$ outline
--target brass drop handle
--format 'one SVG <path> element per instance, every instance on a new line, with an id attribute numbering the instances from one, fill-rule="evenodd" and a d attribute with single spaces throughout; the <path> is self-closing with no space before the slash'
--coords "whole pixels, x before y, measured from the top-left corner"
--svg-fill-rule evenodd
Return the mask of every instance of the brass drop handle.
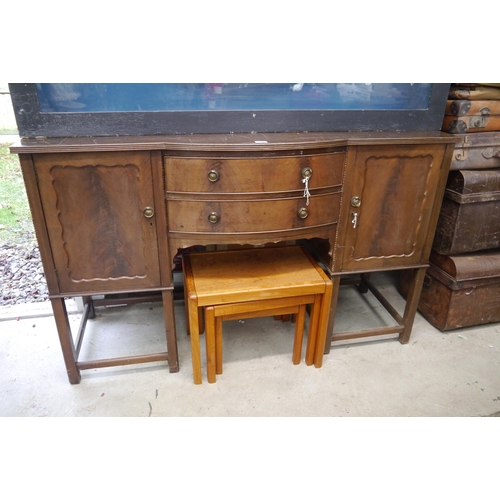
<path id="1" fill-rule="evenodd" d="M 218 172 L 214 170 L 210 170 L 208 174 L 208 180 L 211 182 L 215 182 L 219 180 L 219 176 L 220 177 Z"/>
<path id="2" fill-rule="evenodd" d="M 219 214 L 215 212 L 211 212 L 208 217 L 209 222 L 213 224 L 218 223 L 220 219 L 220 218 Z"/>
<path id="3" fill-rule="evenodd" d="M 351 224 L 353 225 L 353 229 L 357 229 L 356 228 L 358 224 L 358 217 L 359 219 L 358 213 L 354 212 L 351 212 L 352 217 Z"/>
<path id="4" fill-rule="evenodd" d="M 148 206 L 143 209 L 143 215 L 147 218 L 152 218 L 154 215 L 154 209 L 151 207 Z"/>
<path id="5" fill-rule="evenodd" d="M 299 209 L 298 213 L 298 217 L 301 219 L 304 219 L 308 217 L 308 209 L 304 207 L 304 208 Z"/>
<path id="6" fill-rule="evenodd" d="M 307 167 L 302 169 L 301 174 L 303 179 L 309 179 L 312 175 L 313 172 L 311 168 Z"/>

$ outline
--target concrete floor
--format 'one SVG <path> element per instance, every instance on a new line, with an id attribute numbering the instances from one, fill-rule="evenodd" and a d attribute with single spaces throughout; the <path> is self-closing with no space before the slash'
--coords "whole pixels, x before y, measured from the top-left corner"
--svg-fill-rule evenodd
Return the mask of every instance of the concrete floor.
<path id="1" fill-rule="evenodd" d="M 224 371 L 215 384 L 208 384 L 203 362 L 204 384 L 195 386 L 192 380 L 189 339 L 185 333 L 184 302 L 179 300 L 175 307 L 181 372 L 169 373 L 166 362 L 82 371 L 82 382 L 71 386 L 67 379 L 54 322 L 48 304 L 37 304 L 26 307 L 3 308 L 0 313 L 0 416 L 81 416 L 85 417 L 150 416 L 306 416 L 382 417 L 413 416 L 452 417 L 498 416 L 500 412 L 500 323 L 442 333 L 435 329 L 418 313 L 409 344 L 401 345 L 395 338 L 338 345 L 325 357 L 322 369 L 291 363 L 293 325 L 266 318 L 224 323 Z M 162 310 L 159 303 L 102 309 L 98 309 L 96 319 L 89 321 L 80 359 L 129 355 L 165 350 Z M 341 287 L 336 325 L 338 330 L 393 323 L 371 294 L 360 296 L 353 287 Z M 397 273 L 376 273 L 372 278 L 401 312 L 405 302 L 396 290 Z M 69 316 L 76 330 L 80 315 L 75 312 Z"/>

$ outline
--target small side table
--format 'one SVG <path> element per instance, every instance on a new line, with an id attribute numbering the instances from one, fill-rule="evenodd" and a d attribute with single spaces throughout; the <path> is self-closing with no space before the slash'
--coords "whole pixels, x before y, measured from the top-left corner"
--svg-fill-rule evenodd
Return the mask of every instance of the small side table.
<path id="1" fill-rule="evenodd" d="M 296 364 L 300 362 L 306 305 L 310 303 L 311 309 L 305 360 L 307 365 L 312 365 L 318 357 L 322 357 L 326 337 L 333 286 L 332 282 L 318 264 L 302 246 L 288 246 L 256 248 L 211 252 L 190 253 L 183 255 L 183 267 L 186 304 L 191 346 L 194 384 L 202 383 L 199 337 L 201 318 L 200 310 L 205 310 L 207 357 L 207 378 L 210 383 L 216 382 L 216 374 L 222 373 L 222 321 L 228 320 L 288 314 L 297 314 L 292 361 Z"/>

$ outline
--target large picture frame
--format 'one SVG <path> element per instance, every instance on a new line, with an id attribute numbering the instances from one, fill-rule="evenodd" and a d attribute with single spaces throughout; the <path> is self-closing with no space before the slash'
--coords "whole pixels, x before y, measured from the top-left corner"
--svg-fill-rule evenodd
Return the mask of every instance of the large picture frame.
<path id="1" fill-rule="evenodd" d="M 295 132 L 396 131 L 410 131 L 437 130 L 441 129 L 450 84 L 437 83 L 431 85 L 428 107 L 424 109 L 314 109 L 270 110 L 233 110 L 137 111 L 89 112 L 43 112 L 40 106 L 35 83 L 14 83 L 9 85 L 11 96 L 20 136 L 25 138 L 46 137 L 130 136 L 173 135 L 181 134 Z"/>

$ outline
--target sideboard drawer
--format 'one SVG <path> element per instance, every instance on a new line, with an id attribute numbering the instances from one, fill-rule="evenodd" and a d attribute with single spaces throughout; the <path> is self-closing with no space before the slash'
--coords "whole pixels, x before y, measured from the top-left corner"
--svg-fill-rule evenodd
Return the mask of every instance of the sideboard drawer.
<path id="1" fill-rule="evenodd" d="M 255 157 L 238 158 L 232 157 L 180 157 L 164 156 L 166 184 L 167 193 L 250 193 L 295 191 L 304 189 L 303 177 L 310 175 L 308 185 L 310 191 L 320 188 L 334 187 L 342 184 L 345 155 L 345 151 L 315 155 Z"/>
<path id="2" fill-rule="evenodd" d="M 303 197 L 298 197 L 275 199 L 236 201 L 221 201 L 171 200 L 167 202 L 169 233 L 255 233 L 302 229 L 333 224 L 337 222 L 340 208 L 340 192 L 331 194 L 311 196 L 308 207 Z"/>

